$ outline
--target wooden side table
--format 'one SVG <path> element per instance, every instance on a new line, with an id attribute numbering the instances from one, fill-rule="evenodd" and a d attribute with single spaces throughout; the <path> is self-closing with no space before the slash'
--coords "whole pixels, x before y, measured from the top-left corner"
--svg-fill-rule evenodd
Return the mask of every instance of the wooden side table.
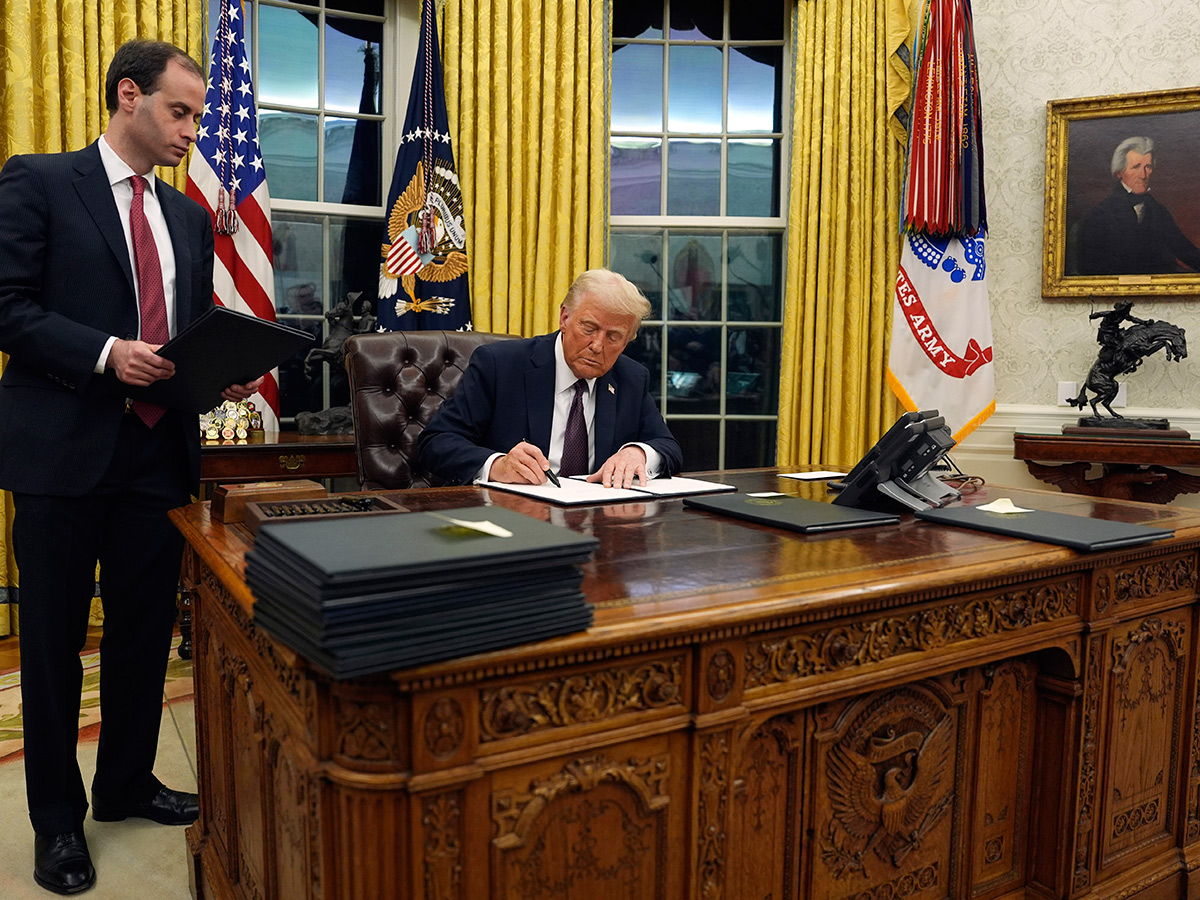
<path id="1" fill-rule="evenodd" d="M 331 435 L 306 435 L 295 432 L 277 432 L 262 442 L 233 443 L 229 441 L 201 443 L 201 495 L 210 487 L 218 484 L 276 480 L 319 479 L 358 476 L 353 434 Z M 179 593 L 179 616 L 181 640 L 177 655 L 184 659 L 190 659 L 192 654 L 191 595 L 186 585 L 196 583 L 185 571 Z"/>
<path id="2" fill-rule="evenodd" d="M 1056 485 L 1065 491 L 1082 494 L 1165 504 L 1180 494 L 1200 492 L 1200 477 L 1178 471 L 1178 467 L 1200 467 L 1200 441 L 1169 438 L 1018 433 L 1014 434 L 1014 458 L 1023 460 L 1031 474 L 1043 482 Z M 1090 479 L 1088 474 L 1093 464 L 1102 465 L 1102 474 Z"/>

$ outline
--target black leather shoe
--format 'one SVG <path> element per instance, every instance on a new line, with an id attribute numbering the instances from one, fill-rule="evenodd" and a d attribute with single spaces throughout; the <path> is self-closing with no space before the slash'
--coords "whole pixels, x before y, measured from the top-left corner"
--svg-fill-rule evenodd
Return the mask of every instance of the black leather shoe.
<path id="1" fill-rule="evenodd" d="M 107 802 L 94 795 L 92 799 L 92 818 L 97 821 L 119 821 L 131 817 L 140 817 L 165 825 L 189 825 L 197 820 L 199 812 L 197 794 L 171 790 L 161 786 L 156 794 L 148 800 Z"/>
<path id="2" fill-rule="evenodd" d="M 35 857 L 34 878 L 37 884 L 50 891 L 61 894 L 71 894 L 87 890 L 95 884 L 96 876 L 82 829 L 51 836 L 35 834 Z"/>

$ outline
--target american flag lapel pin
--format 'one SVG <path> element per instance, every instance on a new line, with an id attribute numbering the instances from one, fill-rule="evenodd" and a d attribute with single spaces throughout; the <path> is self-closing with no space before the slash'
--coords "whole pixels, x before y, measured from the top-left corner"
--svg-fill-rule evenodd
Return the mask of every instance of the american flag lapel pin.
<path id="1" fill-rule="evenodd" d="M 608 384 L 607 387 L 608 391 L 615 396 L 615 388 L 612 384 Z"/>

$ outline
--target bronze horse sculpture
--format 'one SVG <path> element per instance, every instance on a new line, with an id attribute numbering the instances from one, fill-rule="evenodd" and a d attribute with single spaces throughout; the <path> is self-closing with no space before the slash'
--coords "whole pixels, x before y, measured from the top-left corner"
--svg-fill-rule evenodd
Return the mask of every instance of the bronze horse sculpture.
<path id="1" fill-rule="evenodd" d="M 1089 403 L 1095 416 L 1099 417 L 1098 404 L 1102 405 L 1114 418 L 1124 418 L 1110 406 L 1120 388 L 1116 376 L 1134 373 L 1146 358 L 1161 349 L 1169 361 L 1179 361 L 1188 356 L 1184 329 L 1164 321 L 1137 319 L 1129 314 L 1130 301 L 1120 301 L 1113 310 L 1094 314 L 1090 317 L 1103 319 L 1098 335 L 1101 348 L 1097 359 L 1091 368 L 1078 396 L 1067 401 L 1071 405 L 1081 409 Z M 1123 329 L 1118 327 L 1122 321 L 1133 321 L 1133 325 Z M 1094 394 L 1089 402 L 1086 397 L 1089 390 Z"/>

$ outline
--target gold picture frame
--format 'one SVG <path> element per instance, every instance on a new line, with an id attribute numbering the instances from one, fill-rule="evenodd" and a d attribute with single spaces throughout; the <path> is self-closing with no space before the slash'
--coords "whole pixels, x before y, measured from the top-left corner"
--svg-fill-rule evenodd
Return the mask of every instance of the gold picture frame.
<path id="1" fill-rule="evenodd" d="M 1133 253 L 1098 253 L 1097 221 L 1116 199 L 1120 182 L 1110 171 L 1116 149 L 1125 138 L 1145 135 L 1154 141 L 1150 184 L 1153 201 L 1173 218 L 1181 234 L 1200 248 L 1200 87 L 1186 89 L 1050 101 L 1047 105 L 1047 149 L 1046 153 L 1042 295 L 1047 298 L 1082 298 L 1114 296 L 1194 297 L 1200 294 L 1200 266 L 1193 272 L 1173 258 L 1177 271 L 1137 271 Z M 1159 252 L 1157 262 L 1145 264 L 1147 268 L 1166 267 Z M 1132 266 L 1136 270 L 1117 273 L 1100 271 Z"/>

